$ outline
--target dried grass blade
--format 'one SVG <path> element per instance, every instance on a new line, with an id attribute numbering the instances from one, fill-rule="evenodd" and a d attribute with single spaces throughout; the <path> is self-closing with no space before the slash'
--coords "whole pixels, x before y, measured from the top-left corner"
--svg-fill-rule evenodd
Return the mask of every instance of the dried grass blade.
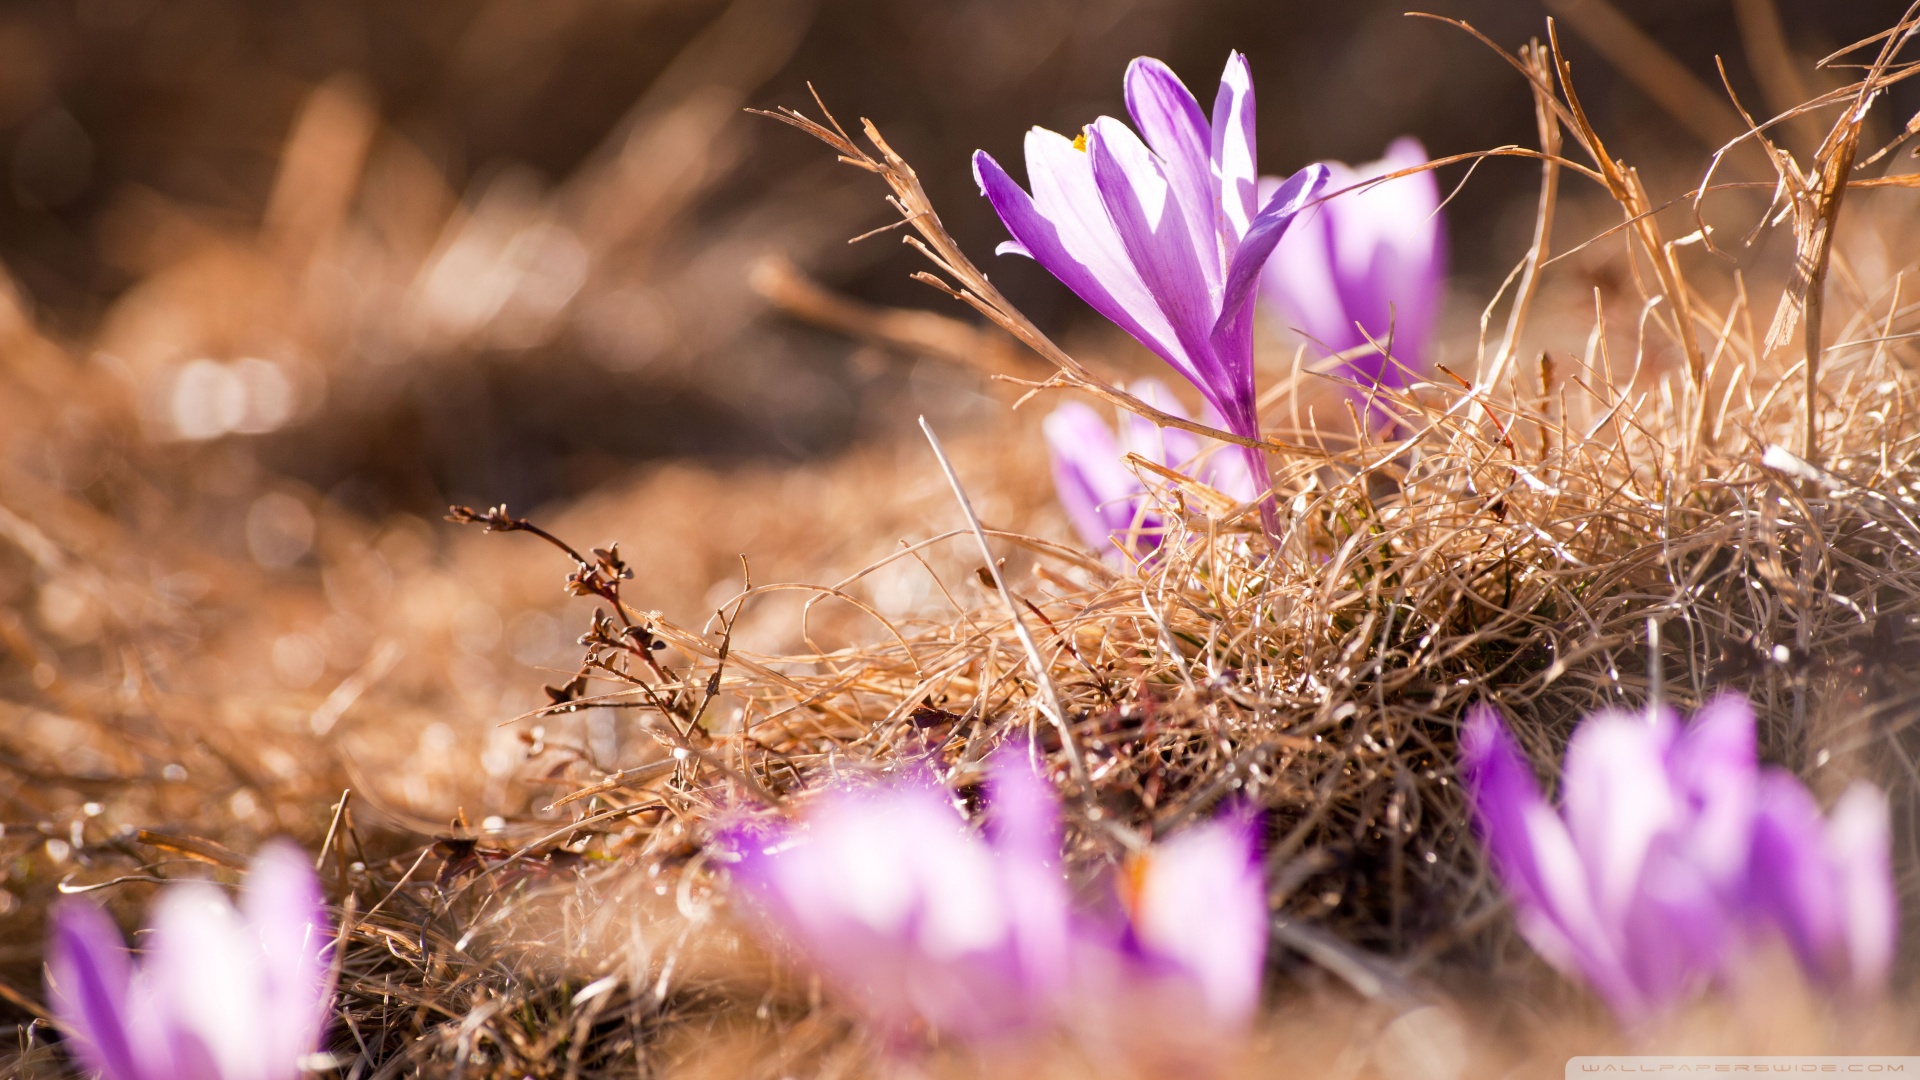
<path id="1" fill-rule="evenodd" d="M 977 541 L 983 558 L 1001 599 L 1009 613 L 1013 628 L 1032 669 L 1041 694 L 1040 706 L 1056 728 L 1075 780 L 1084 788 L 1087 783 L 1087 772 L 1071 726 L 1065 714 L 1049 669 L 1006 584 L 1003 571 L 994 558 L 984 530 L 957 474 L 937 435 L 923 415 L 918 421 Z"/>

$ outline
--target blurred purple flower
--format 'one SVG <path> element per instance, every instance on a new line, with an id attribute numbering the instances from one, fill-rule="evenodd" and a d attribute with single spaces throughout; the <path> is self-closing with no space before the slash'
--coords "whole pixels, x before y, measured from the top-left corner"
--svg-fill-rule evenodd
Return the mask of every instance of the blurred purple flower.
<path id="1" fill-rule="evenodd" d="M 1491 860 L 1513 903 L 1520 932 L 1547 961 L 1590 984 L 1624 1020 L 1642 1019 L 1724 974 L 1758 936 L 1783 932 L 1817 979 L 1832 982 L 1848 971 L 1858 986 L 1878 985 L 1891 959 L 1894 905 L 1883 806 L 1875 813 L 1872 793 L 1848 797 L 1824 832 L 1811 797 L 1790 773 L 1757 766 L 1753 714 L 1744 699 L 1728 695 L 1706 705 L 1685 727 L 1666 709 L 1652 715 L 1604 712 L 1582 721 L 1569 744 L 1562 779 L 1562 811 L 1556 814 L 1542 796 L 1527 761 L 1495 712 L 1483 706 L 1471 712 L 1461 736 L 1461 766 Z M 1865 920 L 1859 928 L 1844 925 L 1855 914 Z"/>
<path id="2" fill-rule="evenodd" d="M 1258 1005 L 1269 930 L 1269 916 L 1254 814 L 1231 812 L 1212 822 L 1185 831 L 1155 846 L 1132 865 L 1128 885 L 1129 942 L 1149 972 L 1168 972 L 1190 993 L 1197 993 L 1205 1020 L 1234 1027 L 1250 1021 Z"/>
<path id="3" fill-rule="evenodd" d="M 1557 815 L 1544 800 L 1523 754 L 1492 709 L 1476 708 L 1462 733 L 1462 767 L 1490 856 L 1513 902 L 1521 933 L 1552 965 L 1583 978 L 1623 1017 L 1638 1018 L 1675 1000 L 1720 971 L 1735 912 L 1749 839 L 1755 776 L 1751 718 L 1742 702 L 1722 698 L 1681 732 L 1671 717 L 1604 713 L 1586 719 L 1576 731 L 1568 748 L 1563 782 L 1564 812 Z"/>
<path id="4" fill-rule="evenodd" d="M 1874 991 L 1885 984 L 1894 960 L 1899 914 L 1890 860 L 1891 833 L 1885 796 L 1870 784 L 1858 781 L 1843 794 L 1824 822 L 1812 797 L 1796 778 L 1781 770 L 1769 770 L 1761 781 L 1750 874 L 1751 900 L 1784 937 L 1805 969 L 1819 982 L 1860 992 Z"/>
<path id="5" fill-rule="evenodd" d="M 1158 464 L 1183 471 L 1237 500 L 1251 501 L 1261 494 L 1241 455 L 1215 452 L 1202 457 L 1203 441 L 1185 430 L 1160 428 L 1134 413 L 1122 414 L 1119 438 L 1091 407 L 1071 401 L 1051 412 L 1042 425 L 1050 453 L 1058 498 L 1083 542 L 1104 555 L 1120 555 L 1114 538 L 1124 539 L 1126 550 L 1138 558 L 1159 547 L 1168 522 L 1153 509 L 1145 483 L 1123 460 L 1129 451 Z M 1173 415 L 1187 415 L 1168 389 L 1156 380 L 1143 379 L 1129 389 L 1137 397 Z M 1203 411 L 1203 423 L 1219 423 L 1209 407 Z"/>
<path id="6" fill-rule="evenodd" d="M 975 178 L 1014 238 L 998 250 L 1032 257 L 1091 306 L 1164 359 L 1199 389 L 1235 435 L 1260 437 L 1253 372 L 1252 299 L 1264 263 L 1296 214 L 1317 195 L 1329 175 L 1323 166 L 1310 166 L 1286 180 L 1263 202 L 1259 200 L 1254 129 L 1254 97 L 1249 66 L 1238 52 L 1230 55 L 1209 120 L 1194 97 L 1165 64 L 1143 56 L 1129 66 L 1124 83 L 1128 110 L 1141 134 L 1112 117 L 1099 117 L 1078 140 L 1035 127 L 1025 140 L 1030 196 L 985 151 L 974 154 Z M 1250 472 L 1268 486 L 1263 452 L 1245 449 Z M 1276 525 L 1270 503 L 1262 506 L 1270 529 Z"/>
<path id="7" fill-rule="evenodd" d="M 237 909 L 213 884 L 189 883 L 169 887 L 156 904 L 145 956 L 137 966 L 130 958 L 117 927 L 97 906 L 74 899 L 55 910 L 47 966 L 48 998 L 60 1028 L 80 1063 L 110 1080 L 293 1080 L 303 1074 L 302 1058 L 318 1050 L 332 996 L 325 954 L 331 940 L 317 879 L 298 847 L 276 842 L 254 859 Z"/>
<path id="8" fill-rule="evenodd" d="M 1446 239 L 1438 186 L 1432 172 L 1423 172 L 1336 196 L 1301 215 L 1282 239 L 1260 278 L 1262 296 L 1291 325 L 1333 354 L 1374 342 L 1391 346 L 1395 364 L 1376 352 L 1348 361 L 1349 372 L 1363 386 L 1403 387 L 1406 370 L 1419 372 L 1424 366 L 1444 272 Z M 1355 167 L 1329 161 L 1330 188 L 1336 191 L 1427 162 L 1427 153 L 1417 140 L 1403 137 L 1390 145 L 1382 159 Z M 1262 178 L 1262 192 L 1280 188 L 1278 178 Z"/>
<path id="9" fill-rule="evenodd" d="M 1493 864 L 1512 900 L 1521 933 L 1551 964 L 1585 979 L 1624 1018 L 1638 1018 L 1672 1002 L 1720 972 L 1739 911 L 1757 780 L 1751 715 L 1743 701 L 1725 697 L 1706 707 L 1683 731 L 1666 711 L 1652 716 L 1605 712 L 1582 721 L 1568 747 L 1562 784 L 1564 811 L 1557 815 L 1542 797 L 1526 759 L 1494 711 L 1481 706 L 1470 715 L 1461 739 L 1462 768 Z"/>
<path id="10" fill-rule="evenodd" d="M 986 835 L 972 833 L 944 790 L 926 775 L 882 786 L 840 789 L 821 795 L 800 826 L 746 823 L 726 832 L 721 843 L 737 855 L 732 875 L 766 928 L 795 948 L 880 1029 L 897 1040 L 928 1024 L 949 1036 L 980 1041 L 1035 1033 L 1089 1011 L 1132 1009 L 1146 994 L 1200 1003 L 1200 1018 L 1226 1026 L 1243 1024 L 1257 1005 L 1268 917 L 1250 817 L 1236 816 L 1183 833 L 1138 860 L 1118 917 L 1103 918 L 1072 908 L 1059 861 L 1060 836 L 1056 796 L 1019 750 L 1007 748 L 991 764 Z"/>
<path id="11" fill-rule="evenodd" d="M 1017 1034 L 1048 1022 L 1055 994 L 1066 978 L 1068 906 L 1064 881 L 1057 870 L 1058 829 L 1052 795 L 1028 767 L 1002 759 L 992 773 L 989 793 L 991 824 L 985 839 L 971 831 L 945 791 L 929 775 L 872 787 L 838 789 L 819 796 L 802 826 L 751 822 L 727 831 L 722 843 L 739 857 L 732 874 L 766 924 L 825 975 L 879 1028 L 894 1038 L 905 1037 L 923 1021 L 954 1037 L 981 1039 Z"/>

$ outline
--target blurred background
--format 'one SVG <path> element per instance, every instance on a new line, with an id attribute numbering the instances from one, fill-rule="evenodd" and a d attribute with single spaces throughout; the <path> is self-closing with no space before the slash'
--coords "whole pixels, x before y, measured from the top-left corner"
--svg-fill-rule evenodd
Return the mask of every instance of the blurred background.
<path id="1" fill-rule="evenodd" d="M 890 234 L 849 247 L 845 239 L 889 220 L 877 185 L 835 164 L 819 145 L 741 108 L 806 105 L 809 80 L 843 119 L 871 116 L 919 170 L 951 229 L 1045 327 L 1063 332 L 1087 313 L 1035 267 L 990 256 L 1001 229 L 972 188 L 966 157 L 980 147 L 1011 163 L 1030 123 L 1066 130 L 1121 108 L 1118 79 L 1129 57 L 1156 54 L 1198 87 L 1210 87 L 1229 48 L 1249 53 L 1257 77 L 1263 167 L 1287 171 L 1319 158 L 1368 160 L 1399 133 L 1417 134 L 1436 155 L 1534 140 L 1530 103 L 1518 76 L 1462 31 L 1404 15 L 1401 0 L 1336 4 L 1218 0 L 437 0 L 399 5 L 351 0 L 14 0 L 0 9 L 0 255 L 25 313 L 78 363 L 114 371 L 133 395 L 138 424 L 115 435 L 152 443 L 219 444 L 356 512 L 432 514 L 453 499 L 531 506 L 584 493 L 636 461 L 669 457 L 803 459 L 834 452 L 899 422 L 901 394 L 952 407 L 975 392 L 770 315 L 748 282 L 756 259 L 781 253 L 830 286 L 874 302 L 958 311 L 906 277 L 916 264 Z M 1709 86 L 1717 55 L 1756 112 L 1771 100 L 1744 57 L 1768 22 L 1804 62 L 1891 24 L 1899 0 L 1624 0 L 1616 6 L 1561 0 L 1566 40 L 1590 106 L 1618 152 L 1652 171 L 1682 155 L 1692 175 L 1709 143 L 1594 50 L 1594 28 L 1618 51 L 1622 15 Z M 1522 161 L 1486 165 L 1451 205 L 1457 291 L 1481 297 L 1525 249 L 1537 171 Z M 1508 48 L 1544 31 L 1539 0 L 1448 0 L 1435 13 L 1467 20 Z"/>

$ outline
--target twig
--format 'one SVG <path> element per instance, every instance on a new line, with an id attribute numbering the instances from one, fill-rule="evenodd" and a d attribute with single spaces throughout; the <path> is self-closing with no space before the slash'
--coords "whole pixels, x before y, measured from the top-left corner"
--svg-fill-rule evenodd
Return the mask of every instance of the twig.
<path id="1" fill-rule="evenodd" d="M 1561 130 L 1552 110 L 1552 101 L 1546 80 L 1550 63 L 1544 50 L 1537 43 L 1521 51 L 1521 57 L 1536 77 L 1529 82 L 1534 98 L 1537 130 L 1543 156 L 1541 184 L 1536 215 L 1534 238 L 1521 279 L 1517 287 L 1503 338 L 1484 379 L 1485 385 L 1498 386 L 1517 350 L 1528 312 L 1536 294 L 1542 269 L 1549 256 L 1559 186 Z"/>

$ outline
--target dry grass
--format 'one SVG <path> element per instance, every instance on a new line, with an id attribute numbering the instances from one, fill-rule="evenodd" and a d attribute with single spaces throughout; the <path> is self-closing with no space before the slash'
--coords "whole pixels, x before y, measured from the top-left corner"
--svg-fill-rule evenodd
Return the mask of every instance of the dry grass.
<path id="1" fill-rule="evenodd" d="M 1920 649 L 1920 391 L 1902 237 L 1913 218 L 1902 176 L 1864 179 L 1856 164 L 1873 91 L 1911 71 L 1874 41 L 1860 82 L 1791 114 L 1832 127 L 1804 163 L 1767 142 L 1775 210 L 1793 223 L 1794 262 L 1727 270 L 1698 226 L 1716 215 L 1764 219 L 1745 180 L 1661 205 L 1589 125 L 1555 41 L 1508 55 L 1535 95 L 1542 143 L 1486 155 L 1532 157 L 1543 171 L 1534 246 L 1487 312 L 1474 354 L 1375 402 L 1401 419 L 1391 441 L 1360 437 L 1332 365 L 1292 362 L 1263 401 L 1286 531 L 1270 546 L 1253 511 L 1178 475 L 1142 472 L 1182 528 L 1146 564 L 1122 568 L 1019 530 L 1047 517 L 1044 475 L 1021 423 L 955 442 L 959 486 L 982 510 L 993 567 L 920 447 L 868 451 L 810 471 L 661 469 L 546 521 L 456 511 L 496 531 L 539 532 L 559 553 L 528 554 L 529 537 L 444 539 L 413 520 L 370 524 L 324 509 L 312 527 L 318 572 L 296 581 L 262 574 L 239 556 L 165 545 L 173 507 L 258 499 L 258 481 L 109 456 L 104 488 L 150 509 L 145 530 L 15 475 L 0 515 L 9 605 L 4 773 L 12 928 L 0 993 L 36 1012 L 37 915 L 60 881 L 99 883 L 127 911 L 186 860 L 227 872 L 262 834 L 290 830 L 322 850 L 347 942 L 335 1048 L 347 1075 L 864 1075 L 882 1068 L 857 1031 L 802 974 L 767 958 L 728 924 L 724 884 L 702 847 L 715 818 L 755 803 L 785 808 L 822 776 L 922 760 L 969 792 L 990 749 L 1013 735 L 1038 739 L 1068 806 L 1070 865 L 1087 875 L 1232 799 L 1265 806 L 1280 1004 L 1237 1070 L 1452 1077 L 1488 1069 L 1553 1072 L 1566 1053 L 1636 1046 L 1738 1052 L 1911 1049 L 1896 1012 L 1841 1014 L 1770 973 L 1631 1042 L 1536 966 L 1506 928 L 1451 776 L 1455 723 L 1471 701 L 1499 702 L 1544 764 L 1583 712 L 1659 698 L 1690 706 L 1731 688 L 1756 701 L 1766 750 L 1827 793 L 1862 775 L 1894 790 L 1901 865 L 1912 883 Z M 1008 303 L 943 230 L 912 170 L 869 125 L 867 140 L 789 114 L 849 162 L 884 179 L 935 283 L 1055 368 L 1017 391 L 1081 392 L 1172 424 L 1050 339 Z M 761 287 L 797 312 L 888 345 L 1007 373 L 1023 362 L 971 325 L 847 306 L 775 266 Z M 48 343 L 17 310 L 6 322 L 14 420 L 39 427 L 46 402 L 113 396 L 46 375 Z M 934 1054 L 928 1072 L 1178 1072 L 1182 1063 L 1062 1046 L 1016 1062 Z M 269 675 L 299 634 L 352 674 L 299 689 Z M 1597 213 L 1591 181 L 1617 224 L 1579 248 L 1555 250 L 1557 215 Z M 489 663 L 510 652 L 551 672 L 545 701 Z M 584 657 L 519 640 L 579 616 Z M 559 610 L 535 586 L 557 565 L 580 604 Z M 132 423 L 137 401 L 93 413 L 96 428 Z M 46 1052 L 27 1047 L 12 1072 L 52 1072 Z M 703 519 L 718 506 L 747 507 L 723 533 Z M 620 533 L 624 549 L 567 545 Z M 1619 287 L 1586 288 L 1602 266 Z"/>

